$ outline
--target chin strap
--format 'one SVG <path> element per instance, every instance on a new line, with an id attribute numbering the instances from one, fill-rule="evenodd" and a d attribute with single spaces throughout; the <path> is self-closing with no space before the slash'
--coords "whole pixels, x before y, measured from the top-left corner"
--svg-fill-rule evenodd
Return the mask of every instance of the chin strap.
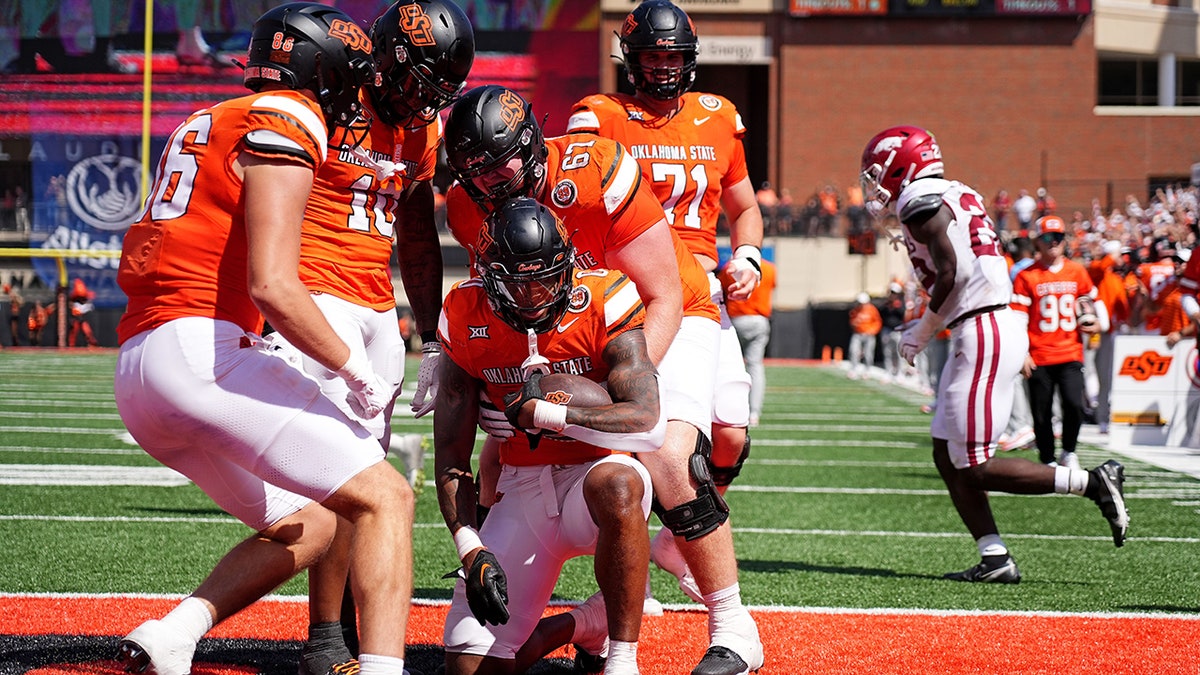
<path id="1" fill-rule="evenodd" d="M 382 183 L 390 178 L 394 177 L 399 178 L 404 176 L 406 172 L 406 168 L 404 164 L 380 159 L 375 159 L 365 150 L 360 145 L 353 148 L 350 153 L 375 172 L 376 179 Z"/>
<path id="2" fill-rule="evenodd" d="M 534 371 L 539 371 L 543 374 L 550 374 L 550 363 L 548 359 L 538 353 L 537 333 L 532 329 L 527 329 L 528 347 L 528 358 L 521 364 L 522 374 L 527 379 Z"/>

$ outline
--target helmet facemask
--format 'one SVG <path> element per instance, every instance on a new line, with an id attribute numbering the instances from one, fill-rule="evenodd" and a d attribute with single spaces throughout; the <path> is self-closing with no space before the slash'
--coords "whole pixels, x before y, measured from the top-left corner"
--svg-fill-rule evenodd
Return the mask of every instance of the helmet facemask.
<path id="1" fill-rule="evenodd" d="M 496 209 L 486 218 L 476 246 L 476 268 L 494 313 L 516 331 L 542 333 L 552 330 L 568 309 L 573 288 L 574 272 L 574 254 L 570 239 L 557 216 L 545 206 L 530 198 L 520 198 L 508 202 Z"/>

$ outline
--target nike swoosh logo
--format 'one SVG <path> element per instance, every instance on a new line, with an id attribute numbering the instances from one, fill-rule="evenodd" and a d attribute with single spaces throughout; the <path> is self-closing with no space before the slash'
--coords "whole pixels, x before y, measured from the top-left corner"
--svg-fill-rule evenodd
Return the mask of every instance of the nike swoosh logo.
<path id="1" fill-rule="evenodd" d="M 703 118 L 698 118 L 693 120 L 695 126 L 699 126 L 707 122 L 712 116 L 707 116 Z"/>
<path id="2" fill-rule="evenodd" d="M 577 318 L 565 324 L 559 324 L 557 327 L 557 332 L 562 333 L 569 328 L 580 319 Z"/>

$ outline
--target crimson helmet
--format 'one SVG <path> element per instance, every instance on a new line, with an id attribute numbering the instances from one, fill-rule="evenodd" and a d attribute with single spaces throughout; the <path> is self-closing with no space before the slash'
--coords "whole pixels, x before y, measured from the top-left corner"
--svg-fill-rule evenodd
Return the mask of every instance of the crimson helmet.
<path id="1" fill-rule="evenodd" d="M 377 74 L 374 85 L 368 88 L 377 116 L 391 126 L 423 126 L 429 123 L 461 93 L 473 62 L 475 51 L 475 40 L 472 26 L 465 13 L 452 0 L 397 0 L 375 21 L 370 32 L 377 64 Z"/>
<path id="2" fill-rule="evenodd" d="M 688 15 L 681 9 L 667 0 L 648 0 L 637 7 L 627 16 L 618 35 L 629 82 L 638 90 L 656 99 L 669 101 L 681 96 L 689 90 L 694 83 L 697 57 L 699 47 L 694 25 Z M 639 59 L 642 53 L 655 51 L 681 52 L 683 56 L 683 68 L 644 68 Z"/>
<path id="3" fill-rule="evenodd" d="M 278 6 L 264 13 L 253 25 L 242 82 L 249 89 L 256 92 L 268 84 L 281 84 L 296 90 L 308 90 L 314 94 L 323 114 L 332 139 L 338 128 L 349 131 L 360 142 L 371 122 L 359 100 L 359 88 L 374 80 L 375 70 L 371 40 L 352 18 L 336 8 L 314 2 L 295 2 Z"/>
<path id="4" fill-rule="evenodd" d="M 876 134 L 867 144 L 862 154 L 860 179 L 866 208 L 876 217 L 880 217 L 908 184 L 917 179 L 943 175 L 944 169 L 940 148 L 932 134 L 922 128 L 911 126 L 895 126 Z"/>
<path id="5" fill-rule="evenodd" d="M 552 330 L 567 310 L 573 286 L 574 257 L 570 238 L 555 213 L 532 198 L 523 197 L 504 203 L 486 218 L 476 245 L 476 266 L 491 307 L 498 317 L 519 332 L 530 330 L 540 333 Z"/>
<path id="6" fill-rule="evenodd" d="M 532 114 L 531 105 L 515 91 L 499 85 L 484 85 L 470 90 L 454 103 L 447 118 L 444 135 L 449 171 L 476 203 L 485 208 L 494 208 L 515 197 L 532 197 L 545 179 L 548 152 L 539 124 Z M 475 179 L 506 168 L 515 157 L 520 161 L 514 172 L 507 180 L 484 189 L 476 183 Z"/>

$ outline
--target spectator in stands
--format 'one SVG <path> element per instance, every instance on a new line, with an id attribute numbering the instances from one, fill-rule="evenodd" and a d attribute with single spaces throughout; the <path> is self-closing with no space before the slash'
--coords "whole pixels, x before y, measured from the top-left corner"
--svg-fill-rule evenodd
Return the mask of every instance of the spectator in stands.
<path id="1" fill-rule="evenodd" d="M 1034 197 L 1029 194 L 1027 190 L 1020 190 L 1018 198 L 1013 202 L 1012 209 L 1014 215 L 1016 219 L 1018 230 L 1028 230 L 1033 223 L 1038 206 L 1037 201 Z"/>
<path id="2" fill-rule="evenodd" d="M 1024 375 L 1018 373 L 1015 378 L 1014 388 L 1014 401 L 1008 424 L 998 441 L 1000 451 L 1011 451 L 1026 448 L 1033 444 L 1035 440 L 1032 417 L 1028 397 L 1028 391 Z M 1009 250 L 1013 263 L 1009 270 L 1010 280 L 1015 280 L 1017 274 L 1026 269 L 1035 262 L 1035 248 L 1029 237 L 1017 237 L 1010 243 Z"/>
<path id="3" fill-rule="evenodd" d="M 836 189 L 830 185 L 825 185 L 818 194 L 819 208 L 817 235 L 828 236 L 834 234 L 837 219 L 840 212 L 840 200 Z"/>
<path id="4" fill-rule="evenodd" d="M 794 228 L 795 212 L 794 200 L 788 188 L 782 188 L 779 193 L 779 202 L 776 209 L 775 217 L 777 224 L 776 231 L 781 234 L 788 234 L 792 233 Z"/>
<path id="5" fill-rule="evenodd" d="M 882 343 L 881 347 L 884 359 L 885 381 L 897 378 L 901 375 L 901 361 L 899 353 L 899 346 L 905 324 L 906 308 L 903 286 L 897 281 L 892 281 L 888 287 L 888 294 L 880 311 L 882 323 L 881 336 Z"/>
<path id="6" fill-rule="evenodd" d="M 759 207 L 765 231 L 773 234 L 777 234 L 776 210 L 779 204 L 779 197 L 769 181 L 763 181 L 756 193 L 756 200 Z"/>
<path id="7" fill-rule="evenodd" d="M 1099 345 L 1095 352 L 1094 359 L 1098 382 L 1098 389 L 1095 412 L 1096 420 L 1100 434 L 1108 434 L 1114 356 L 1116 335 L 1125 331 L 1130 315 L 1130 301 L 1125 285 L 1124 276 L 1127 271 L 1120 255 L 1122 247 L 1117 240 L 1106 240 L 1102 245 L 1101 254 L 1088 265 L 1089 275 L 1097 289 L 1097 311 L 1103 306 L 1108 315 L 1108 329 L 1099 332 Z"/>
<path id="8" fill-rule="evenodd" d="M 1043 187 L 1039 187 L 1036 192 L 1037 196 L 1036 203 L 1037 215 L 1041 217 L 1054 214 L 1057 208 L 1057 201 L 1048 193 L 1047 189 Z"/>
<path id="9" fill-rule="evenodd" d="M 855 184 L 847 188 L 846 213 L 850 234 L 861 234 L 871 229 L 871 224 L 864 203 L 861 185 Z"/>
<path id="10" fill-rule="evenodd" d="M 997 193 L 993 200 L 993 208 L 995 224 L 998 232 L 1003 232 L 1007 229 L 1008 215 L 1012 207 L 1012 201 L 1006 189 L 1000 189 Z"/>
<path id="11" fill-rule="evenodd" d="M 765 391 L 765 370 L 763 362 L 771 331 L 772 296 L 776 283 L 776 269 L 774 264 L 764 258 L 761 262 L 761 279 L 759 284 L 746 300 L 726 299 L 726 308 L 740 342 L 747 370 L 751 378 L 750 403 L 750 426 L 757 426 L 762 413 Z"/>
<path id="12" fill-rule="evenodd" d="M 8 295 L 10 336 L 11 345 L 15 347 L 20 345 L 19 335 L 20 323 L 20 315 L 24 301 L 18 290 L 10 284 L 5 284 L 3 288 L 4 293 Z"/>
<path id="13" fill-rule="evenodd" d="M 856 298 L 855 304 L 851 309 L 849 315 L 851 334 L 848 352 L 850 369 L 849 376 L 853 379 L 860 377 L 868 377 L 874 363 L 877 337 L 882 328 L 882 321 L 879 310 L 872 304 L 870 296 L 862 291 Z"/>

